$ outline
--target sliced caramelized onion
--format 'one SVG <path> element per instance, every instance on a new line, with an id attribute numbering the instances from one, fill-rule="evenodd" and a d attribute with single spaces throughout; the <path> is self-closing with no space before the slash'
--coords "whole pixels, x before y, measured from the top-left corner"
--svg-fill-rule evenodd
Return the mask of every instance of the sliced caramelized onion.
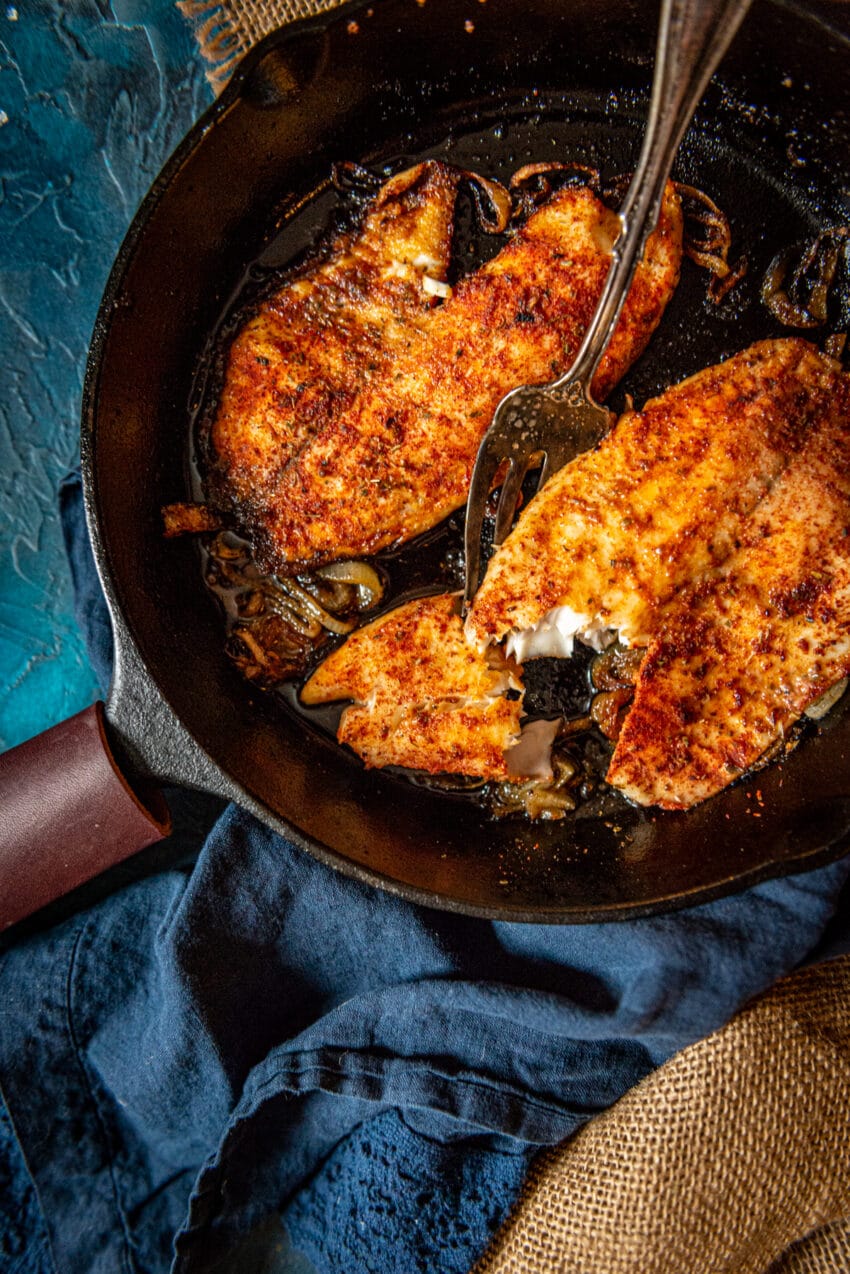
<path id="1" fill-rule="evenodd" d="M 238 561 L 246 558 L 248 551 L 247 542 L 227 531 L 221 531 L 211 544 L 209 549 L 211 557 L 218 562 L 225 562 Z"/>
<path id="2" fill-rule="evenodd" d="M 523 220 L 551 195 L 556 186 L 575 180 L 595 191 L 599 190 L 601 179 L 600 171 L 596 168 L 576 162 L 570 163 L 552 161 L 525 165 L 513 173 L 509 183 L 510 191 L 517 201 L 515 216 Z"/>
<path id="3" fill-rule="evenodd" d="M 247 679 L 263 687 L 271 687 L 296 674 L 303 665 L 307 646 L 304 640 L 297 640 L 283 621 L 276 616 L 270 616 L 262 621 L 253 623 L 240 623 L 233 628 L 225 646 L 226 652 Z"/>
<path id="4" fill-rule="evenodd" d="M 588 715 L 579 718 L 563 719 L 560 726 L 559 737 L 564 739 L 588 732 L 592 727 L 594 723 L 592 717 Z"/>
<path id="5" fill-rule="evenodd" d="M 591 667 L 591 682 L 597 691 L 610 691 L 634 685 L 646 650 L 640 647 L 627 647 L 618 642 L 597 656 L 593 661 Z"/>
<path id="6" fill-rule="evenodd" d="M 266 599 L 262 590 L 258 588 L 238 594 L 236 598 L 236 608 L 240 617 L 250 619 L 266 612 Z"/>
<path id="7" fill-rule="evenodd" d="M 293 633 L 298 635 L 308 641 L 313 641 L 321 635 L 325 626 L 318 614 L 305 613 L 305 608 L 300 607 L 300 599 L 290 598 L 283 594 L 277 594 L 270 590 L 268 596 L 269 609 L 279 616 L 288 626 Z"/>
<path id="8" fill-rule="evenodd" d="M 350 161 L 341 161 L 332 165 L 331 180 L 334 187 L 341 192 L 375 193 L 384 182 L 384 178 L 361 165 Z"/>
<path id="9" fill-rule="evenodd" d="M 329 580 L 321 579 L 316 575 L 300 576 L 299 581 L 302 585 L 319 603 L 325 610 L 335 615 L 346 614 L 355 609 L 362 609 L 358 604 L 357 591 L 354 586 L 346 583 Z"/>
<path id="10" fill-rule="evenodd" d="M 500 183 L 469 170 L 462 170 L 461 175 L 469 182 L 479 222 L 486 233 L 497 234 L 507 229 L 514 203 L 507 189 Z M 384 187 L 388 187 L 387 193 L 398 194 L 398 179 L 404 179 L 410 173 L 408 182 L 414 180 L 418 165 L 388 178 L 354 162 L 339 162 L 333 165 L 331 180 L 334 187 L 340 191 L 363 195 L 373 195 Z"/>
<path id="11" fill-rule="evenodd" d="M 208 585 L 219 595 L 230 621 L 226 651 L 246 677 L 267 689 L 304 671 L 314 650 L 327 639 L 327 634 L 346 635 L 357 625 L 359 613 L 378 602 L 384 589 L 376 569 L 363 562 L 337 563 L 296 579 L 262 575 L 254 562 L 248 542 L 232 532 L 220 531 L 208 546 L 209 560 L 206 571 Z"/>
<path id="12" fill-rule="evenodd" d="M 552 758 L 552 778 L 547 781 L 535 779 L 522 783 L 507 781 L 491 788 L 491 807 L 494 814 L 499 817 L 522 814 L 532 819 L 554 820 L 575 809 L 577 802 L 574 790 L 580 778 L 581 770 L 579 764 L 565 752 L 556 752 Z"/>
<path id="13" fill-rule="evenodd" d="M 708 195 L 698 188 L 679 182 L 673 182 L 682 203 L 684 222 L 683 252 L 696 264 L 711 274 L 707 295 L 715 303 L 720 303 L 728 293 L 748 272 L 748 259 L 742 255 L 733 266 L 729 263 L 728 256 L 732 244 L 731 227 L 728 217 Z M 610 207 L 617 209 L 622 204 L 634 174 L 622 173 L 608 180 L 600 192 L 600 197 Z"/>
<path id="14" fill-rule="evenodd" d="M 385 587 L 376 569 L 363 561 L 334 562 L 318 569 L 316 575 L 320 578 L 331 582 L 352 585 L 357 589 L 357 596 L 360 609 L 366 609 L 380 602 Z"/>
<path id="15" fill-rule="evenodd" d="M 241 626 L 234 630 L 234 635 L 245 645 L 258 665 L 263 666 L 267 665 L 268 659 L 263 649 L 260 645 L 247 626 Z"/>
<path id="16" fill-rule="evenodd" d="M 513 208 L 513 201 L 507 189 L 500 183 L 483 177 L 471 171 L 465 171 L 464 176 L 470 185 L 477 216 L 482 229 L 489 234 L 499 234 L 504 232 L 508 225 Z"/>
<path id="17" fill-rule="evenodd" d="M 706 193 L 699 189 L 676 181 L 675 187 L 682 201 L 685 220 L 683 251 L 694 263 L 710 272 L 713 277 L 709 286 L 709 297 L 717 304 L 747 272 L 748 264 L 746 257 L 741 256 L 734 266 L 729 264 L 728 257 L 732 242 L 730 221 L 727 216 Z"/>
<path id="18" fill-rule="evenodd" d="M 809 313 L 803 305 L 792 301 L 785 286 L 785 281 L 794 256 L 794 249 L 786 248 L 776 255 L 766 271 L 761 288 L 761 299 L 774 318 L 786 326 L 805 328 L 818 326 L 820 321 Z"/>
<path id="19" fill-rule="evenodd" d="M 699 189 L 680 183 L 674 183 L 682 201 L 686 224 L 684 249 L 692 260 L 720 277 L 724 277 L 729 271 L 727 257 L 731 242 L 731 229 L 729 220 L 711 198 Z"/>
<path id="20" fill-rule="evenodd" d="M 280 581 L 281 591 L 298 604 L 298 608 L 302 616 L 313 618 L 323 627 L 329 631 L 339 635 L 350 633 L 356 625 L 356 620 L 342 620 L 333 616 L 323 607 L 299 584 L 294 579 L 288 578 Z"/>
<path id="21" fill-rule="evenodd" d="M 726 296 L 747 273 L 749 266 L 748 258 L 742 255 L 734 266 L 730 268 L 727 274 L 722 277 L 715 273 L 709 282 L 708 291 L 709 298 L 716 304 L 720 304 Z"/>
<path id="22" fill-rule="evenodd" d="M 600 197 L 605 204 L 613 210 L 618 210 L 624 200 L 634 174 L 626 172 L 614 176 L 608 179 L 600 191 Z"/>
<path id="23" fill-rule="evenodd" d="M 585 185 L 597 187 L 600 181 L 600 172 L 598 168 L 576 162 L 557 162 L 549 161 L 529 164 L 523 166 L 514 173 L 510 179 L 509 185 L 511 190 L 519 190 L 531 183 L 536 183 L 539 178 L 546 178 L 555 173 L 583 176 Z"/>
<path id="24" fill-rule="evenodd" d="M 844 241 L 850 234 L 850 227 L 842 226 L 824 231 L 801 249 L 789 247 L 777 254 L 766 271 L 761 290 L 762 301 L 775 319 L 784 325 L 803 329 L 821 326 L 827 321 L 829 296 L 834 283 Z"/>

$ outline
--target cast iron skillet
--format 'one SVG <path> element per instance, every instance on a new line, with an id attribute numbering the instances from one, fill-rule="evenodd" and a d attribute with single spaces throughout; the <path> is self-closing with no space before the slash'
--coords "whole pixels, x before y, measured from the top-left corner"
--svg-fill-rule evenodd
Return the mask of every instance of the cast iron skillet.
<path id="1" fill-rule="evenodd" d="M 162 539 L 160 507 L 187 497 L 186 437 L 195 373 L 207 341 L 252 264 L 283 262 L 309 243 L 335 204 L 327 179 L 337 159 L 394 167 L 431 153 L 498 177 L 529 161 L 554 157 L 591 160 L 611 176 L 634 165 L 648 90 L 657 8 L 618 0 L 431 0 L 373 0 L 275 33 L 248 55 L 226 92 L 185 140 L 144 202 L 115 265 L 96 325 L 84 394 L 82 453 L 90 533 L 116 631 L 116 670 L 106 709 L 106 731 L 138 794 L 142 778 L 183 783 L 231 798 L 325 862 L 361 880 L 439 908 L 513 921 L 578 922 L 648 914 L 719 895 L 761 879 L 822 863 L 850 849 L 850 713 L 837 708 L 821 729 L 786 760 L 685 815 L 645 812 L 621 802 L 606 815 L 545 823 L 494 821 L 475 803 L 372 771 L 245 683 L 223 654 L 222 620 L 202 583 L 195 545 Z M 664 385 L 779 329 L 758 301 L 758 281 L 776 250 L 823 227 L 850 221 L 850 16 L 839 6 L 757 1 L 702 104 L 675 173 L 702 186 L 732 214 L 737 247 L 751 256 L 750 276 L 720 309 L 704 302 L 705 283 L 691 267 L 648 353 L 620 388 L 641 400 Z M 129 832 L 110 856 L 64 875 L 56 868 L 56 835 L 22 833 L 30 854 L 52 840 L 53 851 L 38 889 L 4 919 L 8 923 L 143 843 Z M 24 869 L 13 845 L 1 869 L 21 893 Z M 7 768 L 7 787 L 26 792 L 28 783 Z M 100 817 L 98 780 L 86 802 Z"/>

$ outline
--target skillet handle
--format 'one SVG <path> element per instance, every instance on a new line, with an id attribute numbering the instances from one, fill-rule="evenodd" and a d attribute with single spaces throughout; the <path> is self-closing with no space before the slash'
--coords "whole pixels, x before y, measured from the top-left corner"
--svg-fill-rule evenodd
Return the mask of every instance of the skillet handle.
<path id="1" fill-rule="evenodd" d="M 144 791 L 144 804 L 120 769 L 106 735 L 103 703 L 98 703 L 0 756 L 0 932 L 170 832 L 172 822 L 165 802 L 157 788 Z"/>

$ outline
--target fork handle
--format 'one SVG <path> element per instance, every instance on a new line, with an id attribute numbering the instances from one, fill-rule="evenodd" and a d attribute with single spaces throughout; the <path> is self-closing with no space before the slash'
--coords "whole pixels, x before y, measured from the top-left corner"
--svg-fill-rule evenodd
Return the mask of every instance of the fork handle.
<path id="1" fill-rule="evenodd" d="M 621 229 L 613 248 L 612 262 L 600 300 L 571 369 L 551 385 L 555 389 L 582 381 L 590 398 L 590 383 L 613 332 L 647 238 L 657 223 L 666 182 L 680 143 L 708 83 L 742 21 L 752 0 L 662 0 L 651 98 L 646 129 L 638 165 L 619 213 Z"/>

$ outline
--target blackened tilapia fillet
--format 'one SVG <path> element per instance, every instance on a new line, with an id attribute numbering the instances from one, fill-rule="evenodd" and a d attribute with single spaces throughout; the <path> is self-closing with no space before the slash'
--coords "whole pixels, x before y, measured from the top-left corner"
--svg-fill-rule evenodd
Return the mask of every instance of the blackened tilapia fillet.
<path id="1" fill-rule="evenodd" d="M 619 222 L 587 189 L 567 188 L 535 212 L 494 259 L 460 283 L 451 297 L 435 308 L 423 282 L 444 276 L 457 172 L 432 161 L 393 179 L 380 195 L 358 235 L 339 242 L 323 268 L 285 287 L 237 336 L 229 357 L 224 390 L 212 430 L 208 494 L 214 505 L 229 508 L 240 530 L 250 536 L 262 567 L 282 572 L 375 551 L 419 535 L 465 503 L 475 453 L 500 398 L 513 386 L 550 380 L 570 364 L 601 292 Z M 677 283 L 681 256 L 682 217 L 678 197 L 671 185 L 594 388 L 603 397 L 644 348 Z"/>
<path id="2" fill-rule="evenodd" d="M 354 703 L 343 712 L 337 738 L 355 751 L 368 766 L 397 765 L 433 773 L 445 772 L 487 778 L 504 778 L 509 775 L 505 752 L 516 744 L 520 736 L 521 694 L 506 698 L 506 690 L 521 691 L 517 671 L 506 666 L 495 651 L 485 657 L 465 643 L 456 596 L 445 594 L 407 602 L 351 634 L 343 645 L 326 658 L 303 687 L 301 698 L 308 705 L 351 699 Z"/>
<path id="3" fill-rule="evenodd" d="M 467 619 L 467 633 L 479 645 L 540 627 L 534 639 L 543 644 L 552 636 L 569 643 L 574 633 L 592 640 L 603 630 L 617 630 L 630 645 L 646 645 L 656 633 L 663 609 L 677 591 L 730 556 L 751 514 L 797 454 L 809 455 L 810 437 L 830 416 L 840 380 L 834 363 L 802 339 L 764 341 L 676 385 L 638 411 L 625 413 L 596 450 L 582 455 L 558 472 L 522 513 L 515 528 L 494 555 Z M 515 645 L 519 659 L 546 652 L 524 639 Z"/>
<path id="4" fill-rule="evenodd" d="M 388 180 L 370 206 L 359 232 L 340 235 L 321 263 L 289 283 L 267 300 L 239 331 L 228 352 L 226 375 L 211 431 L 211 463 L 205 478 L 209 496 L 219 507 L 236 510 L 244 530 L 250 530 L 255 511 L 262 516 L 284 468 L 328 419 L 347 414 L 363 387 L 398 356 L 420 343 L 433 300 L 423 288 L 423 277 L 444 280 L 450 257 L 455 200 L 461 173 L 444 165 L 424 164 Z"/>
<path id="5" fill-rule="evenodd" d="M 816 699 L 850 672 L 850 377 L 833 369 L 831 396 L 804 446 L 741 532 L 740 545 L 722 566 L 673 599 L 641 666 L 634 703 L 627 717 L 608 772 L 608 781 L 638 803 L 685 809 L 711 796 L 753 765 Z"/>

